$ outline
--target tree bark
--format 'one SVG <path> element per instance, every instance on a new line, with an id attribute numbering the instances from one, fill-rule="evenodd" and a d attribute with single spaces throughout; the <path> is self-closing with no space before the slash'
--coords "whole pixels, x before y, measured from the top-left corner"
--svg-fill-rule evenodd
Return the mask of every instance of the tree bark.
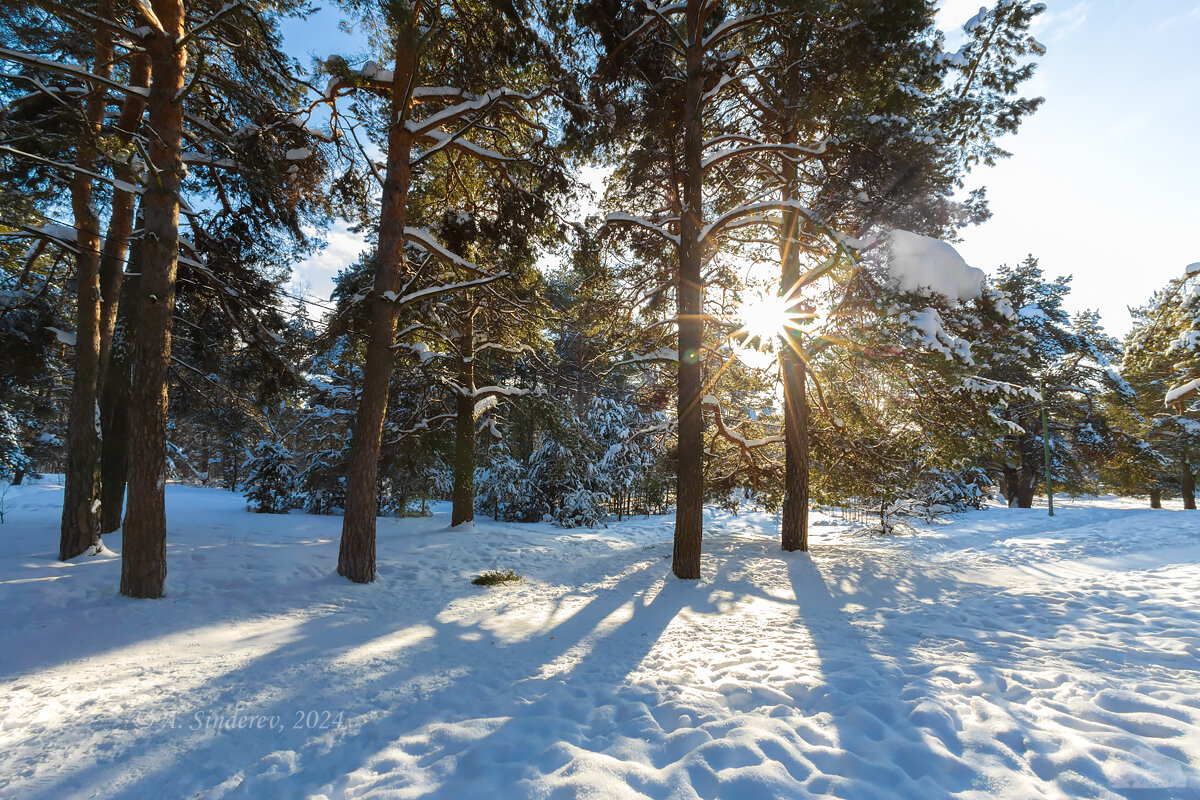
<path id="1" fill-rule="evenodd" d="M 783 551 L 808 551 L 809 460 L 808 455 L 808 413 L 806 391 L 806 370 L 801 332 L 794 328 L 782 330 L 785 346 L 779 356 L 784 385 L 785 491 L 782 516 L 781 543 Z M 781 287 L 785 297 L 798 301 L 800 296 L 799 213 L 790 207 L 783 212 L 779 248 L 781 263 Z M 795 164 L 784 158 L 783 169 L 785 199 L 796 199 L 797 181 Z M 794 128 L 789 128 L 789 135 L 784 138 L 791 142 L 795 140 Z"/>
<path id="2" fill-rule="evenodd" d="M 101 532 L 106 534 L 116 531 L 121 525 L 128 472 L 128 456 L 130 385 L 130 346 L 135 334 L 136 314 L 132 314 L 139 294 L 139 277 L 132 277 L 122 282 L 118 317 L 110 347 L 108 362 L 103 373 L 100 401 L 102 434 L 101 441 Z M 130 255 L 131 272 L 140 273 L 143 264 L 140 245 L 135 245 Z"/>
<path id="3" fill-rule="evenodd" d="M 76 236 L 76 333 L 73 383 L 67 435 L 68 442 L 60 536 L 60 561 L 74 558 L 100 542 L 97 522 L 99 430 L 97 399 L 100 357 L 100 221 L 95 209 L 91 173 L 96 171 L 98 147 L 106 105 L 107 90 L 93 85 L 92 95 L 86 102 L 82 129 L 76 141 L 76 165 L 81 170 L 73 175 L 70 191 Z M 106 77 L 110 74 L 113 48 L 108 29 L 97 28 L 95 32 L 92 69 L 96 74 Z M 104 16 L 111 14 L 111 1 L 102 0 L 97 12 Z"/>
<path id="4" fill-rule="evenodd" d="M 154 132 L 149 147 L 151 180 L 143 199 L 145 233 L 142 248 L 143 262 L 137 312 L 139 321 L 133 343 L 129 430 L 129 458 L 127 511 L 123 532 L 121 594 L 132 597 L 155 598 L 163 596 L 166 571 L 166 516 L 165 509 L 167 388 L 178 255 L 178 231 L 182 161 L 183 104 L 182 95 L 188 50 L 175 44 L 184 33 L 184 0 L 150 0 L 164 32 L 151 32 L 145 40 L 152 64 L 152 79 L 148 103 L 148 124 Z"/>
<path id="5" fill-rule="evenodd" d="M 1016 503 L 1016 491 L 1020 481 L 1019 470 L 1011 466 L 1006 465 L 1003 467 L 1002 488 L 1002 492 L 1009 508 L 1014 507 Z"/>
<path id="6" fill-rule="evenodd" d="M 409 87 L 415 67 L 416 49 L 415 19 L 410 18 L 396 38 L 396 65 L 391 93 L 391 118 L 394 122 L 389 130 L 386 174 L 382 193 L 378 253 L 374 277 L 369 340 L 363 372 L 363 383 L 348 460 L 346 482 L 346 505 L 339 551 L 337 573 L 359 583 L 373 582 L 376 573 L 375 554 L 378 462 L 393 363 L 392 343 L 398 312 L 397 304 L 383 295 L 388 292 L 398 293 L 407 264 L 404 251 L 407 195 L 409 190 L 411 137 L 404 127 L 409 101 Z"/>
<path id="7" fill-rule="evenodd" d="M 1180 479 L 1184 510 L 1196 510 L 1195 484 L 1195 476 L 1189 461 L 1189 456 L 1186 446 L 1185 446 L 1180 465 Z"/>
<path id="8" fill-rule="evenodd" d="M 1033 471 L 1023 466 L 1021 472 L 1017 488 L 1017 508 L 1031 508 L 1033 499 L 1036 482 L 1036 477 Z"/>
<path id="9" fill-rule="evenodd" d="M 100 292 L 99 370 L 102 381 L 106 379 L 106 372 L 110 357 L 112 342 L 120 306 L 123 267 L 135 221 L 136 194 L 114 187 L 111 213 L 101 252 L 99 268 Z M 118 120 L 116 138 L 121 145 L 128 146 L 133 136 L 140 127 L 146 101 L 142 95 L 134 93 L 124 99 Z M 133 54 L 130 63 L 130 86 L 148 87 L 150 78 L 150 60 L 145 54 Z M 121 162 L 113 165 L 114 174 L 118 179 L 132 184 L 137 180 L 134 171 L 128 163 Z"/>
<path id="10" fill-rule="evenodd" d="M 1154 488 L 1150 490 L 1150 507 L 1153 509 L 1162 509 L 1161 499 L 1162 501 L 1162 495 L 1161 488 Z"/>
<path id="11" fill-rule="evenodd" d="M 678 344 L 677 407 L 678 419 L 677 498 L 672 569 L 675 576 L 682 579 L 700 579 L 703 520 L 703 454 L 702 369 L 703 307 L 701 219 L 703 204 L 702 146 L 703 138 L 701 106 L 704 76 L 703 24 L 705 3 L 700 0 L 687 0 L 687 74 L 684 87 L 683 130 L 684 139 L 683 192 L 680 220 L 679 275 L 677 290 Z"/>
<path id="12" fill-rule="evenodd" d="M 466 330 L 460 339 L 459 350 L 461 356 L 459 382 L 471 396 L 457 395 L 456 402 L 455 456 L 453 482 L 452 527 L 474 520 L 475 421 L 474 338 L 474 317 L 469 315 L 465 324 Z"/>

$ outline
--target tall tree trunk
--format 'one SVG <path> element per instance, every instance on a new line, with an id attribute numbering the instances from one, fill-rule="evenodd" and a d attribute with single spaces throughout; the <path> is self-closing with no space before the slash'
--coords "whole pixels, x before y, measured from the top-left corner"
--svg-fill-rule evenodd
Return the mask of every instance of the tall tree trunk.
<path id="1" fill-rule="evenodd" d="M 395 121 L 389 129 L 386 175 L 382 192 L 378 254 L 374 278 L 369 339 L 363 371 L 363 382 L 347 466 L 346 499 L 337 572 L 355 582 L 364 583 L 375 580 L 375 552 L 378 466 L 382 432 L 393 365 L 392 343 L 398 312 L 397 304 L 384 295 L 389 292 L 394 296 L 400 292 L 402 274 L 407 267 L 404 251 L 407 195 L 409 187 L 411 138 L 403 125 L 407 115 L 409 83 L 415 68 L 416 46 L 414 20 L 410 20 L 396 38 L 396 65 L 391 95 L 391 119 Z"/>
<path id="2" fill-rule="evenodd" d="M 101 380 L 105 380 L 120 303 L 124 263 L 135 221 L 136 194 L 114 187 L 111 213 L 101 253 L 99 267 L 100 293 L 99 369 Z M 128 146 L 140 126 L 147 99 L 141 95 L 134 93 L 124 98 L 118 120 L 116 138 L 121 145 Z M 144 54 L 133 54 L 130 63 L 130 86 L 148 87 L 150 78 L 150 59 Z M 114 174 L 118 179 L 131 184 L 137 179 L 129 163 L 121 162 L 113 165 Z"/>
<path id="3" fill-rule="evenodd" d="M 1156 487 L 1150 490 L 1150 507 L 1153 509 L 1162 509 L 1161 499 L 1162 501 L 1162 495 L 1161 488 Z"/>
<path id="4" fill-rule="evenodd" d="M 1016 491 L 1020 481 L 1019 470 L 1006 464 L 1003 468 L 1002 487 L 1002 492 L 1009 507 L 1014 507 L 1016 503 Z"/>
<path id="5" fill-rule="evenodd" d="M 70 193 L 76 233 L 76 331 L 74 371 L 68 429 L 68 443 L 60 537 L 60 560 L 72 559 L 100 542 L 97 521 L 99 432 L 97 398 L 100 357 L 100 222 L 94 204 L 92 179 L 88 173 L 96 172 L 99 139 L 106 107 L 107 89 L 95 85 L 86 103 L 82 128 L 76 142 L 76 166 L 81 170 L 72 177 Z M 113 50 L 110 31 L 98 27 L 94 33 L 92 71 L 106 78 L 110 73 Z M 97 12 L 104 16 L 111 14 L 111 1 L 102 0 Z"/>
<path id="6" fill-rule="evenodd" d="M 1191 465 L 1189 461 L 1189 453 L 1185 444 L 1180 465 L 1180 475 L 1181 491 L 1185 510 L 1196 510 L 1195 484 L 1195 476 Z"/>
<path id="7" fill-rule="evenodd" d="M 131 248 L 130 260 L 133 276 L 122 282 L 118 318 L 114 328 L 107 365 L 103 373 L 100 400 L 102 433 L 101 444 L 101 532 L 106 534 L 116 531 L 121 525 L 128 472 L 128 458 L 131 348 L 136 326 L 136 308 L 140 285 L 136 274 L 141 272 L 143 262 L 140 242 Z"/>
<path id="8" fill-rule="evenodd" d="M 783 330 L 785 344 L 780 355 L 780 367 L 783 374 L 785 415 L 784 424 L 785 452 L 785 492 L 782 517 L 781 542 L 783 551 L 808 551 L 809 460 L 808 455 L 808 413 L 806 391 L 806 371 L 801 333 L 795 327 Z M 783 211 L 779 250 L 782 268 L 781 288 L 785 296 L 798 303 L 800 295 L 799 213 L 791 208 Z M 785 200 L 793 200 L 797 191 L 796 166 L 784 158 L 783 169 Z M 796 139 L 794 129 L 789 128 L 789 135 L 785 137 L 791 143 Z"/>
<path id="9" fill-rule="evenodd" d="M 187 57 L 186 49 L 175 44 L 184 33 L 184 0 L 150 0 L 164 32 L 152 32 L 144 39 L 151 59 L 153 77 L 148 100 L 148 124 L 154 132 L 149 145 L 151 180 L 143 199 L 145 231 L 142 247 L 143 261 L 131 366 L 128 491 L 127 510 L 123 532 L 121 594 L 132 597 L 155 598 L 163 595 L 166 572 L 166 514 L 165 510 L 167 390 L 179 239 L 178 230 L 182 165 L 183 90 Z"/>
<path id="10" fill-rule="evenodd" d="M 677 410 L 678 415 L 677 498 L 672 569 L 676 577 L 683 579 L 700 579 L 703 520 L 703 453 L 702 370 L 703 306 L 701 220 L 703 197 L 702 149 L 703 137 L 701 105 L 704 76 L 702 33 L 705 3 L 700 0 L 687 0 L 687 73 L 684 89 L 683 130 L 684 141 L 683 188 L 679 248 L 679 277 L 677 289 L 678 345 Z"/>
<path id="11" fill-rule="evenodd" d="M 469 315 L 465 325 L 466 330 L 460 338 L 460 384 L 470 395 L 457 395 L 456 402 L 455 455 L 453 481 L 453 497 L 451 527 L 474 520 L 475 417 L 474 340 L 474 324 L 473 315 Z"/>

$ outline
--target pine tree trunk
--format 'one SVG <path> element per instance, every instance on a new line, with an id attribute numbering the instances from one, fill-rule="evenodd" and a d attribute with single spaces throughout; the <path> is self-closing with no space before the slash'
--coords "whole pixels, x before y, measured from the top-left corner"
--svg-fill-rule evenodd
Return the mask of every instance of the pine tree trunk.
<path id="1" fill-rule="evenodd" d="M 393 364 L 392 344 L 398 312 L 397 304 L 383 295 L 388 292 L 399 294 L 402 276 L 407 267 L 404 251 L 407 195 L 409 187 L 411 138 L 405 127 L 407 92 L 415 65 L 416 47 L 414 23 L 411 19 L 396 38 L 396 59 L 390 113 L 395 123 L 389 128 L 386 176 L 382 192 L 378 251 L 370 306 L 371 320 L 361 393 L 348 460 L 346 480 L 346 505 L 339 551 L 337 573 L 359 583 L 373 582 L 376 572 L 375 543 L 378 500 L 377 485 L 379 455 Z"/>
<path id="2" fill-rule="evenodd" d="M 1162 509 L 1161 499 L 1162 501 L 1162 494 L 1161 489 L 1156 487 L 1150 490 L 1150 507 L 1153 509 Z"/>
<path id="3" fill-rule="evenodd" d="M 703 1 L 687 0 L 687 75 L 684 88 L 683 130 L 684 144 L 683 204 L 681 211 L 679 248 L 679 277 L 677 289 L 678 345 L 677 410 L 678 414 L 677 499 L 672 568 L 674 575 L 682 579 L 700 579 L 703 520 L 703 453 L 702 370 L 703 306 L 701 220 L 703 201 L 702 147 L 703 143 L 701 106 L 704 74 L 702 37 Z"/>
<path id="4" fill-rule="evenodd" d="M 1032 508 L 1034 493 L 1036 482 L 1036 477 L 1032 471 L 1023 466 L 1021 472 L 1020 478 L 1017 491 L 1017 508 Z"/>
<path id="5" fill-rule="evenodd" d="M 792 351 L 792 346 L 798 346 L 798 332 L 788 331 L 789 345 L 781 355 L 784 384 L 785 422 L 785 491 L 782 519 L 782 550 L 808 552 L 809 461 L 808 456 L 808 416 L 806 390 L 806 367 L 801 357 Z"/>
<path id="6" fill-rule="evenodd" d="M 135 221 L 136 197 L 134 193 L 114 188 L 111 213 L 100 258 L 99 271 L 101 303 L 100 309 L 99 366 L 101 381 L 105 381 L 120 304 L 124 262 L 129 249 L 129 244 Z M 140 127 L 146 101 L 142 95 L 134 93 L 124 97 L 117 125 L 117 141 L 126 146 Z M 130 86 L 148 87 L 150 78 L 150 60 L 143 54 L 133 54 L 130 61 Z M 131 184 L 137 181 L 130 164 L 118 162 L 113 165 L 114 177 Z"/>
<path id="7" fill-rule="evenodd" d="M 60 560 L 71 559 L 99 543 L 97 519 L 99 433 L 97 401 L 100 358 L 100 222 L 94 204 L 92 178 L 84 172 L 96 172 L 99 139 L 106 105 L 106 89 L 92 88 L 93 96 L 86 102 L 84 125 L 76 143 L 76 165 L 81 171 L 73 175 L 70 191 L 76 236 L 76 333 L 73 383 L 67 436 L 68 442 L 60 536 Z M 107 29 L 96 28 L 92 69 L 99 75 L 107 77 L 111 73 L 112 50 L 111 35 Z M 102 0 L 97 11 L 104 17 L 111 13 L 111 1 Z"/>
<path id="8" fill-rule="evenodd" d="M 130 248 L 130 277 L 121 282 L 120 299 L 116 305 L 117 317 L 111 336 L 107 363 L 103 371 L 100 401 L 102 435 L 100 464 L 101 474 L 101 532 L 105 534 L 114 532 L 121 527 L 128 473 L 128 459 L 131 347 L 135 334 L 137 316 L 135 312 L 140 296 L 140 274 L 143 267 L 142 249 L 139 241 Z M 136 218 L 144 226 L 144 217 L 140 212 Z"/>
<path id="9" fill-rule="evenodd" d="M 474 317 L 469 315 L 465 324 L 466 330 L 460 339 L 459 349 L 461 358 L 459 379 L 460 385 L 472 396 L 456 396 L 455 457 L 453 479 L 453 497 L 451 527 L 474 520 L 474 501 L 475 427 L 474 409 L 476 400 L 473 394 L 475 389 L 474 370 Z"/>
<path id="10" fill-rule="evenodd" d="M 1016 505 L 1016 490 L 1019 484 L 1019 471 L 1013 467 L 1006 465 L 1003 468 L 1003 474 L 1001 482 L 1001 490 L 1005 498 L 1007 505 L 1011 508 Z"/>
<path id="11" fill-rule="evenodd" d="M 806 368 L 800 331 L 789 327 L 783 333 L 786 345 L 780 355 L 780 367 L 783 374 L 785 415 L 784 423 L 785 453 L 785 492 L 782 517 L 781 542 L 783 551 L 808 551 L 809 460 L 808 455 L 808 413 L 806 391 Z M 800 291 L 799 228 L 799 212 L 787 208 L 783 213 L 779 249 L 782 268 L 782 289 L 785 296 L 798 301 Z M 796 165 L 785 159 L 783 165 L 786 200 L 796 199 Z M 788 142 L 795 142 L 794 130 L 789 128 Z"/>
<path id="12" fill-rule="evenodd" d="M 116 531 L 121 525 L 128 472 L 129 403 L 130 400 L 129 362 L 125 353 L 111 359 L 105 374 L 101 402 L 102 443 L 101 456 L 101 532 L 106 534 Z"/>
<path id="13" fill-rule="evenodd" d="M 148 101 L 148 125 L 156 134 L 149 139 L 150 168 L 153 177 L 143 197 L 145 229 L 142 246 L 143 265 L 136 310 L 138 321 L 132 351 L 128 454 L 129 460 L 127 510 L 123 532 L 121 594 L 132 597 L 155 598 L 163 596 L 166 572 L 166 514 L 165 509 L 167 389 L 178 255 L 178 224 L 180 192 L 183 107 L 181 95 L 185 79 L 187 50 L 175 45 L 184 32 L 184 9 L 182 0 L 150 0 L 165 33 L 150 33 L 145 40 L 152 64 L 153 78 Z"/>
<path id="14" fill-rule="evenodd" d="M 1196 510 L 1195 483 L 1195 476 L 1189 461 L 1188 453 L 1185 447 L 1180 466 L 1180 476 L 1181 492 L 1183 500 L 1183 506 L 1185 510 Z"/>

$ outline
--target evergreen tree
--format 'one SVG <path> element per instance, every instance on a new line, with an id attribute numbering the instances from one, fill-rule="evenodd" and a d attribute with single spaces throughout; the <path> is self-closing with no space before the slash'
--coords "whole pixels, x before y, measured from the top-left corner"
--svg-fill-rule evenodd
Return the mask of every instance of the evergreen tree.
<path id="1" fill-rule="evenodd" d="M 253 460 L 248 463 L 245 484 L 247 488 L 245 495 L 254 511 L 261 513 L 285 513 L 294 505 L 296 473 L 293 464 L 293 455 L 280 441 L 263 441 L 255 448 Z"/>

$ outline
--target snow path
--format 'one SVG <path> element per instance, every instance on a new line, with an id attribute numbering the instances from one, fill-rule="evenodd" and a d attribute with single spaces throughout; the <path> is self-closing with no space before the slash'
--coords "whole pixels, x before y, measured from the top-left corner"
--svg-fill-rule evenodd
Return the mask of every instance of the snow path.
<path id="1" fill-rule="evenodd" d="M 471 531 L 449 531 L 446 518 L 379 521 L 379 582 L 357 587 L 333 575 L 340 518 L 246 514 L 241 497 L 215 490 L 169 485 L 168 598 L 135 602 L 116 596 L 120 559 L 108 554 L 63 565 L 54 561 L 61 488 L 42 485 L 10 489 L 0 552 L 0 796 L 27 798 L 415 797 L 674 798 L 1200 797 L 1200 514 L 1149 510 L 1125 501 L 1067 502 L 1055 516 L 993 507 L 916 534 L 883 540 L 854 537 L 817 514 L 813 554 L 782 554 L 770 515 L 709 513 L 703 580 L 690 585 L 669 578 L 670 518 L 634 519 L 595 532 L 479 521 Z M 491 568 L 513 568 L 527 577 L 521 584 L 482 589 L 468 578 Z M 213 729 L 236 714 L 266 728 Z"/>

